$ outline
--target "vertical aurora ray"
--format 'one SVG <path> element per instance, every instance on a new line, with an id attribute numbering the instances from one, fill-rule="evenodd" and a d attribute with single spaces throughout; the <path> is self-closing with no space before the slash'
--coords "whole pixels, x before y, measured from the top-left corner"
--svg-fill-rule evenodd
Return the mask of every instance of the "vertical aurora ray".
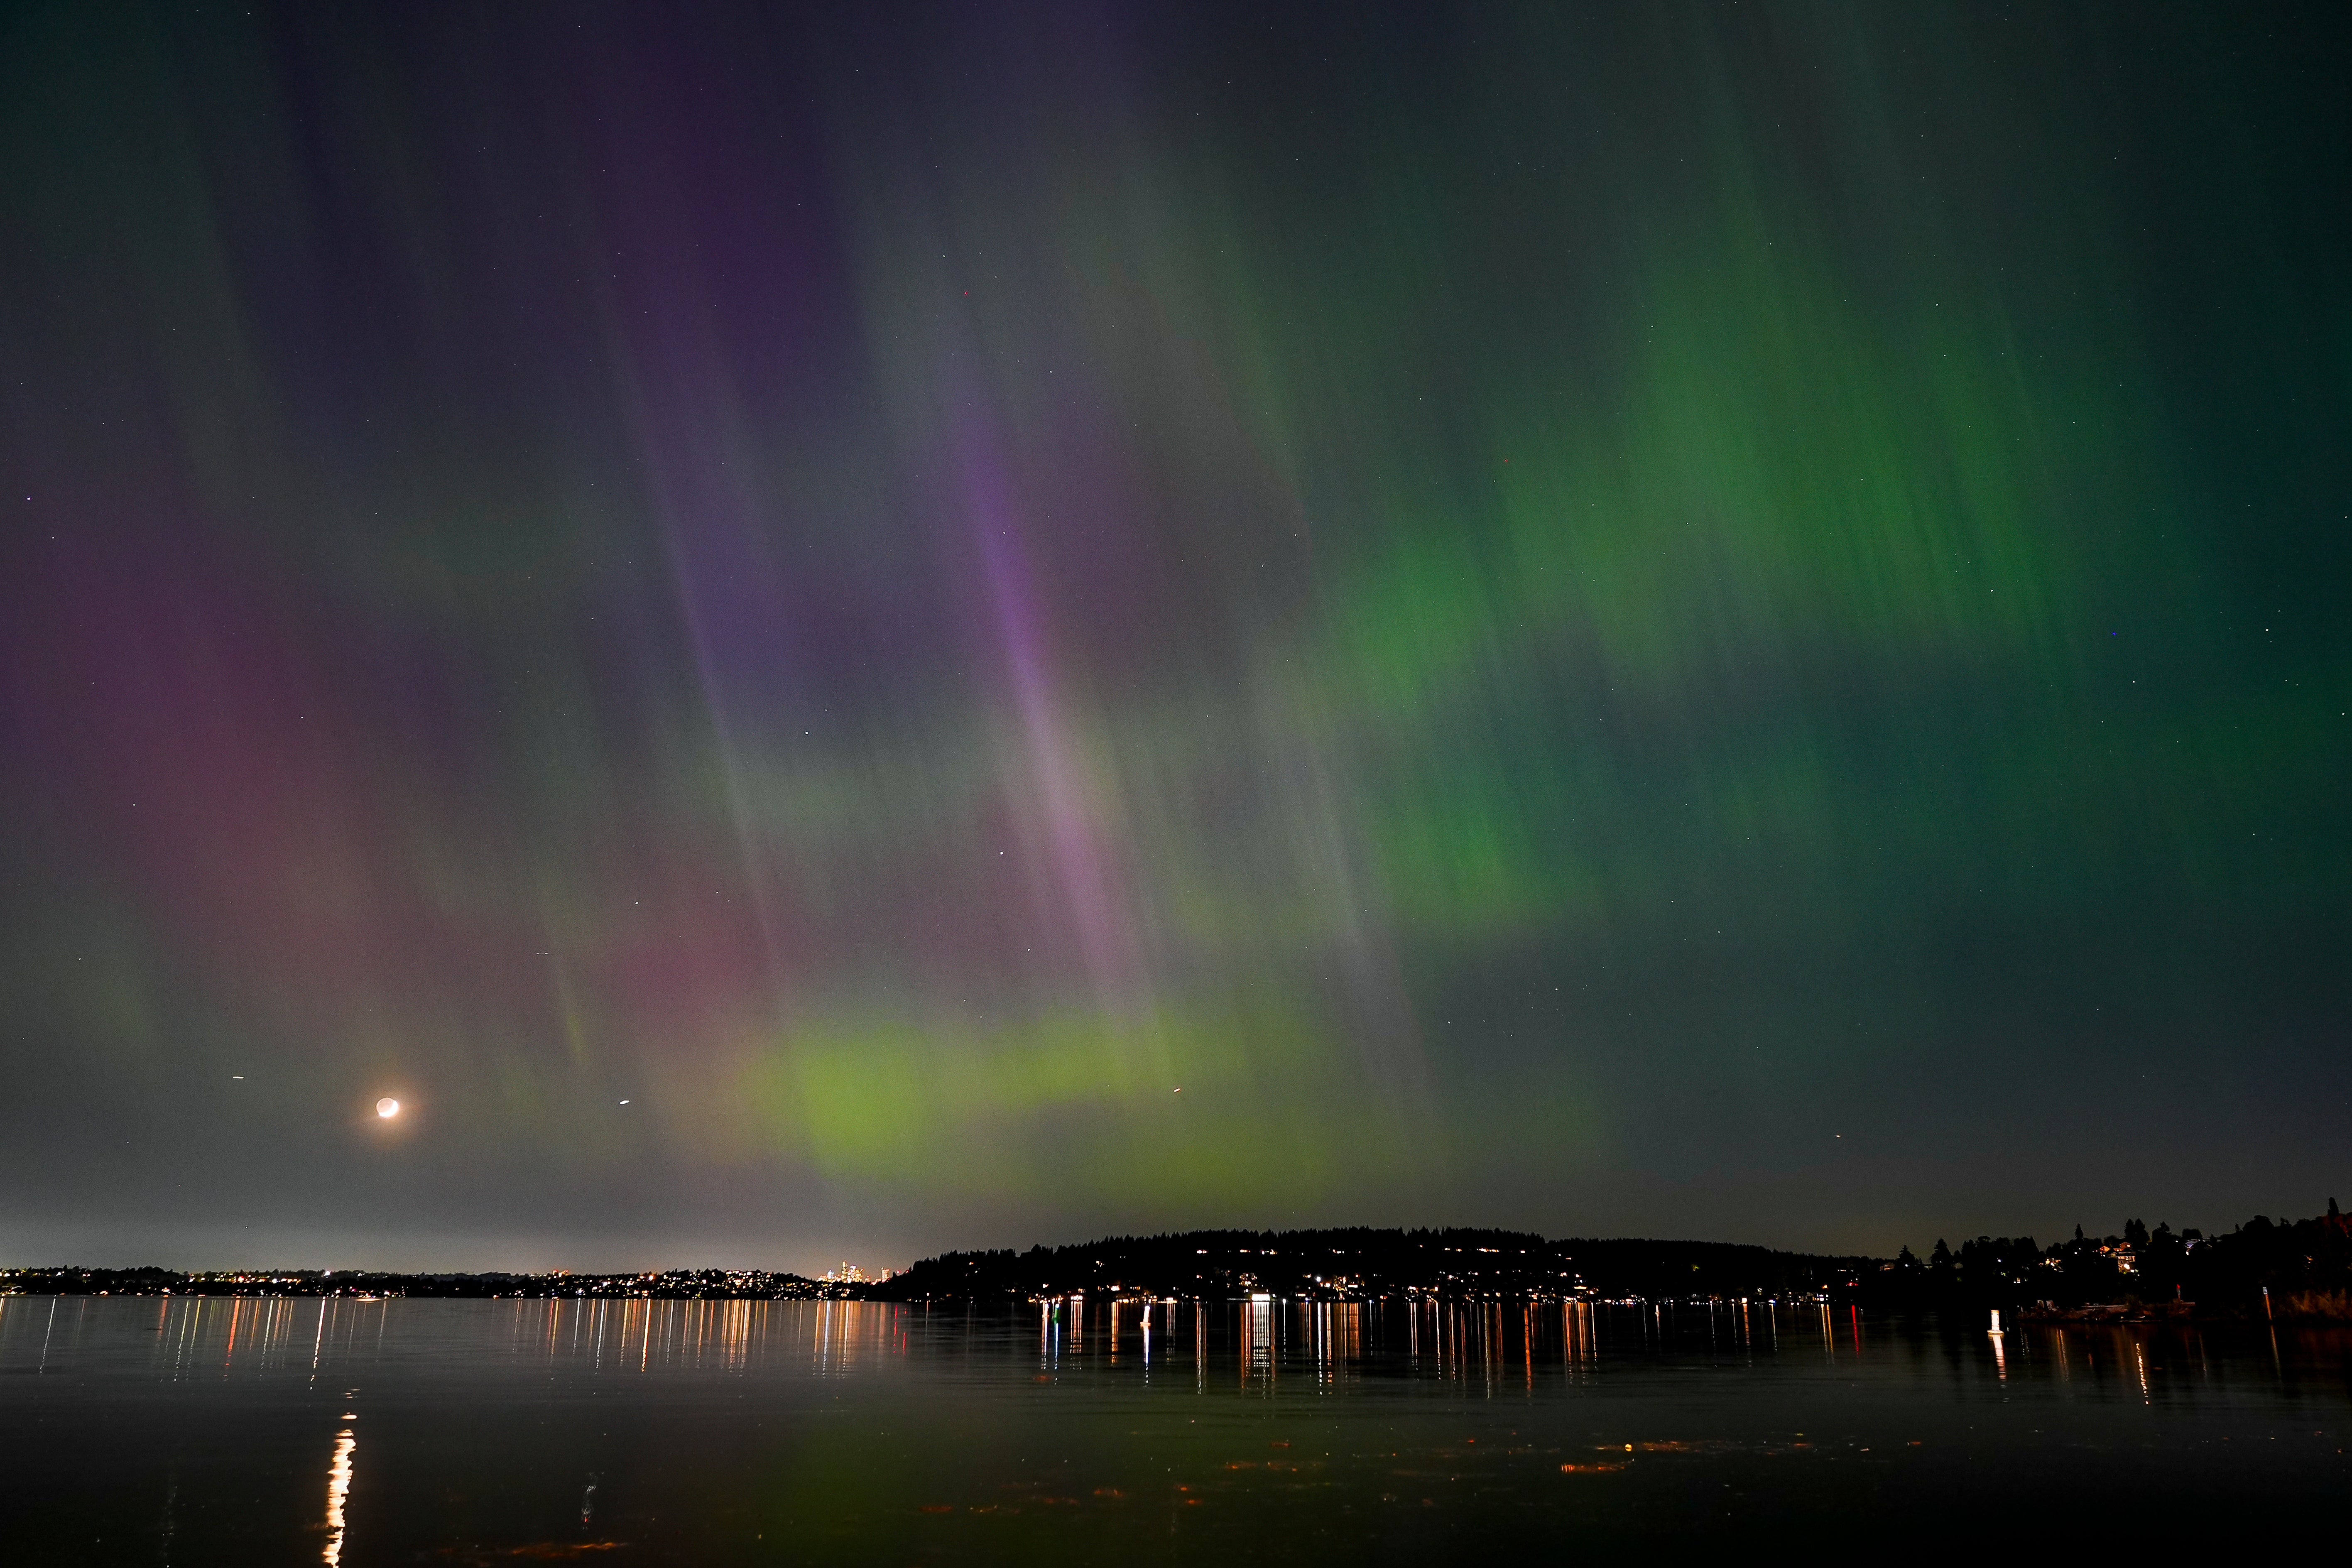
<path id="1" fill-rule="evenodd" d="M 2296 15 L 2139 18 L 2124 57 L 2101 10 L 2024 22 L 1975 7 L 1297 7 L 1268 18 L 1129 6 L 870 19 L 761 9 L 195 14 L 26 6 L 1 49 L 0 467 L 19 515 L 0 551 L 0 750 L 11 1179 L 57 1217 L 30 1237 L 361 1235 L 374 1250 L 580 1247 L 557 1261 L 988 1240 L 1216 1221 L 1462 1220 L 1874 1247 L 1933 1226 L 2036 1224 L 2042 1196 L 2259 1208 L 2340 1153 L 2345 857 L 2344 372 L 2342 117 L 2320 111 L 2343 42 Z M 339 1115 L 399 1079 L 404 1141 L 366 1142 Z M 121 1172 L 62 1156 L 104 1139 Z M 161 1229 L 117 1226 L 133 1190 Z"/>
<path id="2" fill-rule="evenodd" d="M 1057 712 L 1034 579 L 1027 559 L 1017 510 L 1005 491 L 1002 468 L 983 433 L 968 428 L 960 433 L 958 458 L 979 556 L 1027 757 L 1026 794 L 1034 799 L 1042 846 L 1102 1011 L 1113 1020 L 1130 1014 L 1142 1000 L 1142 979 L 1115 888 L 1115 872 L 1081 759 Z"/>

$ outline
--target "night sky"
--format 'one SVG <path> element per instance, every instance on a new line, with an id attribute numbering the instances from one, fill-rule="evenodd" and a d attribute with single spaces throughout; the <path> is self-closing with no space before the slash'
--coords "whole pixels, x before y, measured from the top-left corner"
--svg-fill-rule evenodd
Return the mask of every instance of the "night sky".
<path id="1" fill-rule="evenodd" d="M 2314 1212 L 2352 1183 L 2352 60 L 2340 5 L 102 5 L 73 0 L 0 15 L 0 1263 L 799 1267 L 1200 1225 L 1474 1224 L 1845 1248 Z"/>

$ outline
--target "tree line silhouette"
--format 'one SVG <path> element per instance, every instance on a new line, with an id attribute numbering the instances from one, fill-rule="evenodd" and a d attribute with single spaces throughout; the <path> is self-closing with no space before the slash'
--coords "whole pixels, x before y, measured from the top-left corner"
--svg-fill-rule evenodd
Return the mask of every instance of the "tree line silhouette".
<path id="1" fill-rule="evenodd" d="M 2259 1215 L 2226 1233 L 2211 1235 L 2128 1220 L 2120 1233 L 2094 1238 L 2083 1233 L 2045 1247 L 2031 1237 L 1965 1238 L 1957 1250 L 1940 1237 L 1924 1261 L 1906 1246 L 1895 1258 L 1793 1253 L 1734 1244 L 1625 1238 L 1566 1238 L 1486 1229 L 1307 1229 L 1276 1232 L 1219 1230 L 1108 1237 L 1072 1246 L 943 1253 L 859 1294 L 884 1300 L 1024 1299 L 1071 1294 L 1367 1298 L 1412 1291 L 1461 1298 L 1581 1297 L 1647 1300 L 1824 1297 L 1885 1310 L 2112 1308 L 2126 1312 L 2352 1318 L 2352 1226 L 2331 1199 L 2325 1215 L 2286 1223 Z"/>
<path id="2" fill-rule="evenodd" d="M 2042 1247 L 2032 1237 L 1969 1238 L 1956 1250 L 1940 1237 L 1924 1262 L 1906 1247 L 1893 1262 L 1878 1266 L 1867 1294 L 1890 1306 L 2051 1307 L 2063 1310 L 2105 1305 L 2136 1311 L 2330 1318 L 2352 1318 L 2352 1225 L 2331 1198 L 2325 1215 L 2286 1223 L 2258 1215 L 2229 1232 L 2209 1235 L 2160 1223 L 2151 1231 L 2139 1218 L 2127 1221 L 2120 1234 L 2087 1237 L 2079 1224 L 2069 1239 Z"/>

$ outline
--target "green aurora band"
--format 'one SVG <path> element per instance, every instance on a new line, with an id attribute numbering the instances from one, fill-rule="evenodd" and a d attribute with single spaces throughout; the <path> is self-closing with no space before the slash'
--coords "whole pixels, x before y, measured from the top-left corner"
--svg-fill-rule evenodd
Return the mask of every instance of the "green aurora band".
<path id="1" fill-rule="evenodd" d="M 1889 1249 L 1935 1231 L 2041 1231 L 2128 1202 L 2189 1223 L 2297 1202 L 2346 1156 L 2352 378 L 2339 39 L 2304 12 L 1688 6 L 1011 13 L 857 22 L 601 9 L 558 44 L 541 14 L 266 11 L 259 20 L 49 5 L 5 24 L 4 466 L 22 516 L 1 557 L 9 1152 L 5 1253 L 323 1248 L 299 1262 L 778 1260 L 1213 1223 L 1458 1222 Z M 358 1114 L 381 1091 L 415 1107 L 397 1133 Z"/>

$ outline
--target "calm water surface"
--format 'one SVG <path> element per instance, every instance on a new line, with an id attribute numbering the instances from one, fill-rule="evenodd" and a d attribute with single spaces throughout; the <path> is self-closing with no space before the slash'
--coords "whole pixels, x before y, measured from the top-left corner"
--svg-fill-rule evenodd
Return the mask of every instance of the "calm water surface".
<path id="1" fill-rule="evenodd" d="M 1972 1538 L 1990 1546 L 2290 1540 L 2340 1520 L 2352 1474 L 2352 1339 L 2340 1331 L 1968 1328 L 1870 1319 L 1820 1308 L 1434 1308 L 1185 1302 L 971 1311 L 863 1304 L 107 1299 L 0 1298 L 0 1562 L 10 1563 L 767 1563 L 854 1555 L 887 1563 L 1228 1559 L 1440 1561 L 1470 1550 L 1570 1551 L 1622 1544 L 1875 1546 Z"/>

